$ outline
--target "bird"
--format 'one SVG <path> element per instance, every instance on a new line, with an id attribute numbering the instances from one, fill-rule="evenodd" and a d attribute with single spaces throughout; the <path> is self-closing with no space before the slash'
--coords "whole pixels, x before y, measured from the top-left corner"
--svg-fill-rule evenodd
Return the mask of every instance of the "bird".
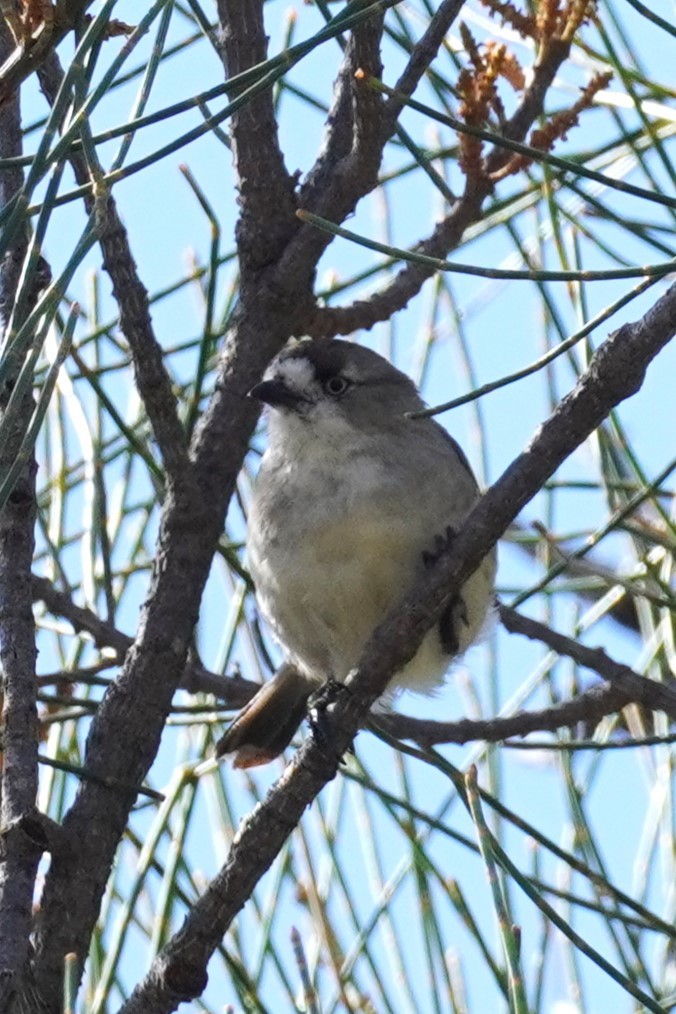
<path id="1" fill-rule="evenodd" d="M 268 442 L 254 485 L 248 513 L 247 556 L 258 608 L 281 648 L 284 660 L 272 679 L 265 682 L 215 745 L 216 757 L 234 753 L 234 767 L 247 768 L 266 763 L 283 753 L 306 715 L 310 696 L 328 682 L 344 683 L 376 626 L 438 557 L 480 496 L 478 486 L 467 458 L 456 441 L 432 417 L 416 415 L 426 406 L 412 380 L 384 357 L 357 342 L 340 339 L 302 339 L 282 349 L 249 395 L 267 407 Z M 496 558 L 492 550 L 455 596 L 437 624 L 426 635 L 414 658 L 393 675 L 385 696 L 386 706 L 402 688 L 431 694 L 442 684 L 449 666 L 478 638 L 493 605 Z"/>

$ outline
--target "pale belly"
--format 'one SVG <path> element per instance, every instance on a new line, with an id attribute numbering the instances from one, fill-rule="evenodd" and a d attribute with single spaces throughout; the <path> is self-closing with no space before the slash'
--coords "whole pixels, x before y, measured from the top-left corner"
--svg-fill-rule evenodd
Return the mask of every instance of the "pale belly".
<path id="1" fill-rule="evenodd" d="M 424 534 L 417 534 L 402 517 L 373 517 L 373 511 L 363 516 L 352 514 L 287 532 L 284 542 L 268 538 L 263 546 L 250 539 L 249 553 L 259 604 L 289 658 L 319 683 L 330 676 L 340 681 L 357 665 L 368 637 L 390 609 L 401 600 L 424 569 L 422 553 L 433 545 L 436 530 L 443 531 L 444 525 L 424 524 Z M 443 650 L 437 627 L 429 632 L 414 659 L 393 678 L 390 688 L 405 687 L 424 691 L 439 686 L 452 657 Z M 492 566 L 472 576 L 463 589 L 464 618 L 456 624 L 460 653 L 478 635 L 492 591 Z"/>

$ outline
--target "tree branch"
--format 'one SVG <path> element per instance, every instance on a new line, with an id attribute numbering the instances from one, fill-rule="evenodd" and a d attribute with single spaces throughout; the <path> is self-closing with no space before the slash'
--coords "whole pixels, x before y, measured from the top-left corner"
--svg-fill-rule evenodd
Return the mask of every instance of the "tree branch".
<path id="1" fill-rule="evenodd" d="M 299 191 L 299 206 L 313 210 L 320 214 L 322 208 L 330 208 L 334 212 L 343 206 L 347 196 L 349 211 L 354 208 L 354 198 L 345 193 L 357 184 L 360 197 L 364 186 L 358 182 L 361 176 L 368 176 L 370 185 L 374 185 L 373 171 L 378 169 L 386 139 L 382 129 L 382 98 L 371 89 L 359 84 L 354 75 L 360 69 L 372 76 L 380 77 L 382 70 L 380 47 L 384 22 L 384 13 L 356 26 L 348 38 L 338 76 L 333 88 L 333 101 L 327 118 L 321 151 Z"/>
<path id="2" fill-rule="evenodd" d="M 172 382 L 164 364 L 163 351 L 155 335 L 150 314 L 147 290 L 141 281 L 132 255 L 127 232 L 118 214 L 115 200 L 100 181 L 95 186 L 86 160 L 81 151 L 70 151 L 68 158 L 78 184 L 91 186 L 84 198 L 85 207 L 90 214 L 96 208 L 103 267 L 111 279 L 114 297 L 119 309 L 120 328 L 128 343 L 131 352 L 137 386 L 145 407 L 168 475 L 173 482 L 187 481 L 189 466 L 185 433 L 178 416 L 176 399 L 172 390 Z M 64 77 L 58 55 L 52 51 L 38 72 L 41 88 L 49 104 L 53 105 Z M 94 189 L 99 195 L 95 202 Z"/>
<path id="3" fill-rule="evenodd" d="M 371 328 L 405 307 L 435 272 L 435 267 L 418 263 L 407 263 L 387 285 L 367 298 L 342 307 L 318 307 L 306 327 L 308 334 L 314 337 L 333 337 Z M 494 189 L 489 176 L 500 170 L 510 157 L 510 151 L 496 144 L 485 160 L 484 172 L 473 177 L 466 176 L 465 192 L 445 218 L 440 221 L 431 234 L 413 248 L 416 253 L 441 259 L 458 246 L 467 227 L 479 219 L 484 202 Z M 545 97 L 557 71 L 568 55 L 571 43 L 549 44 L 543 59 L 536 63 L 533 77 L 512 117 L 505 123 L 502 134 L 507 140 L 522 141 L 531 125 L 543 111 Z M 405 95 L 409 95 L 417 77 L 424 69 L 424 60 L 429 57 L 429 48 L 422 38 L 418 54 L 410 63 L 402 77 Z M 403 104 L 399 96 L 392 96 L 387 108 L 388 122 L 393 130 L 392 117 L 400 114 Z M 429 46 L 437 42 L 441 23 L 430 37 Z M 451 2 L 444 12 L 446 17 L 458 13 Z"/>
<path id="4" fill-rule="evenodd" d="M 34 546 L 36 461 L 30 454 L 5 505 L 0 510 L 0 665 L 2 677 L 2 749 L 3 755 L 0 808 L 0 1010 L 9 1012 L 27 969 L 35 877 L 44 843 L 29 832 L 35 808 L 38 778 L 37 696 L 35 630 L 30 589 L 30 576 Z M 0 476 L 6 477 L 15 461 L 33 412 L 33 397 L 29 386 L 10 424 L 6 411 L 20 364 L 9 367 L 0 391 L 0 417 L 5 424 L 0 452 Z M 0 266 L 0 318 L 5 339 L 27 246 L 27 234 L 21 231 Z M 19 96 L 16 92 L 0 105 L 0 158 L 5 159 L 23 155 Z M 23 172 L 17 167 L 0 173 L 0 207 L 4 208 L 23 187 Z M 0 61 L 4 61 L 12 47 L 6 24 L 0 19 Z"/>
<path id="5" fill-rule="evenodd" d="M 15 47 L 3 48 L 2 62 L 0 66 L 0 106 L 13 96 L 17 95 L 21 84 L 47 60 L 62 40 L 75 26 L 81 16 L 94 0 L 66 0 L 60 6 L 59 17 L 50 25 L 43 25 L 41 33 L 28 48 Z"/>
<path id="6" fill-rule="evenodd" d="M 265 89 L 244 105 L 233 115 L 231 122 L 232 150 L 238 180 L 240 215 L 235 231 L 241 267 L 245 270 L 259 270 L 276 261 L 298 227 L 295 212 L 294 180 L 287 171 L 278 140 L 278 133 L 271 89 Z M 267 60 L 267 43 L 263 15 L 263 3 L 257 0 L 216 0 L 221 29 L 223 62 L 227 74 L 232 77 Z"/>
<path id="7" fill-rule="evenodd" d="M 424 749 L 444 743 L 463 744 L 474 741 L 501 742 L 510 738 L 525 736 L 533 732 L 551 732 L 563 728 L 569 728 L 581 723 L 596 723 L 606 716 L 615 713 L 631 701 L 626 694 L 612 686 L 598 686 L 590 689 L 565 702 L 535 711 L 522 711 L 513 715 L 482 720 L 463 719 L 455 722 L 442 722 L 415 718 L 395 713 L 376 713 L 369 720 L 369 725 L 399 739 L 413 740 Z"/>
<path id="8" fill-rule="evenodd" d="M 519 613 L 501 604 L 499 612 L 502 621 L 508 632 L 522 634 L 530 639 L 540 641 L 560 655 L 571 658 L 578 664 L 599 674 L 623 695 L 627 701 L 636 701 L 651 709 L 664 711 L 670 718 L 676 720 L 676 691 L 673 687 L 641 675 L 630 668 L 615 661 L 600 648 L 593 649 L 553 630 L 545 624 Z"/>
<path id="9" fill-rule="evenodd" d="M 34 576 L 32 580 L 33 601 L 42 601 L 51 613 L 66 618 L 77 632 L 87 632 L 99 648 L 108 647 L 115 651 L 118 661 L 122 664 L 126 654 L 134 642 L 132 638 L 117 629 L 114 625 L 103 620 L 92 610 L 77 605 L 68 594 L 59 590 L 47 579 Z M 240 677 L 229 677 L 208 671 L 197 662 L 188 660 L 178 687 L 192 693 L 211 693 L 233 709 L 242 708 L 259 689 L 261 685 Z"/>
<path id="10" fill-rule="evenodd" d="M 412 740 L 424 748 L 443 743 L 461 744 L 478 740 L 498 742 L 517 736 L 524 736 L 535 731 L 553 731 L 582 723 L 593 723 L 633 702 L 639 702 L 652 709 L 663 710 L 675 718 L 676 693 L 669 687 L 643 677 L 612 659 L 600 649 L 589 649 L 570 638 L 555 632 L 550 627 L 524 616 L 504 605 L 499 606 L 499 615 L 506 629 L 540 641 L 562 656 L 573 658 L 579 664 L 596 672 L 611 685 L 591 688 L 569 700 L 546 708 L 521 712 L 509 716 L 478 720 L 464 719 L 458 721 L 446 722 L 415 718 L 401 713 L 376 711 L 369 715 L 367 725 L 397 738 Z M 257 684 L 238 680 L 247 702 L 259 688 Z"/>
<path id="11" fill-rule="evenodd" d="M 284 220 L 294 216 L 271 183 L 280 167 L 275 158 L 276 133 L 259 134 L 269 115 L 270 95 L 263 95 L 242 110 L 233 123 L 243 220 L 238 231 L 241 277 L 239 306 L 217 370 L 216 389 L 193 440 L 191 482 L 170 484 L 163 506 L 150 590 L 141 614 L 137 637 L 127 652 L 121 674 L 110 686 L 92 721 L 85 751 L 85 767 L 107 779 L 83 782 L 63 824 L 73 846 L 71 853 L 55 858 L 47 876 L 35 932 L 37 984 L 46 1010 L 59 1011 L 63 956 L 75 952 L 81 969 L 116 849 L 123 833 L 135 793 L 114 786 L 140 785 L 154 758 L 173 695 L 182 677 L 203 590 L 239 469 L 258 416 L 256 405 L 245 396 L 270 360 L 296 330 L 311 301 L 314 262 L 298 259 L 282 273 L 274 263 L 264 272 L 254 253 L 256 244 L 271 258 L 272 247 L 266 209 L 273 215 L 276 244 L 284 232 Z M 259 2 L 236 4 L 223 0 L 220 9 L 227 17 L 225 49 L 232 72 L 265 56 Z M 242 31 L 244 42 L 240 48 L 230 33 Z"/>
<path id="12" fill-rule="evenodd" d="M 323 148 L 299 193 L 299 206 L 339 223 L 352 213 L 359 199 L 375 187 L 385 145 L 396 131 L 401 107 L 392 100 L 384 105 L 379 94 L 368 86 L 367 77 L 380 78 L 381 72 L 380 45 L 384 21 L 383 14 L 355 27 L 349 40 L 334 91 L 334 101 L 328 116 Z M 444 0 L 412 53 L 408 64 L 397 85 L 406 95 L 412 92 L 432 60 L 465 0 Z M 318 255 L 331 243 L 332 236 L 305 225 L 294 246 L 315 246 Z M 317 336 L 328 336 L 330 332 L 323 328 L 325 310 L 319 310 L 319 321 L 305 325 L 307 333 Z M 364 72 L 366 80 L 356 81 L 356 71 Z M 334 333 L 351 333 L 355 328 Z"/>
<path id="13" fill-rule="evenodd" d="M 59 1012 L 64 954 L 74 951 L 82 968 L 112 862 L 136 795 L 133 786 L 140 786 L 157 752 L 166 716 L 183 671 L 199 608 L 200 597 L 224 517 L 225 503 L 205 503 L 199 495 L 184 491 L 179 498 L 174 487 L 169 487 L 163 506 L 157 550 L 148 598 L 141 612 L 138 633 L 117 679 L 112 682 L 91 722 L 85 749 L 84 765 L 95 777 L 80 784 L 77 796 L 62 823 L 73 847 L 68 854 L 54 858 L 47 876 L 35 927 L 36 976 L 45 1011 Z"/>
<path id="14" fill-rule="evenodd" d="M 353 36 L 350 37 L 343 53 L 343 57 L 332 92 L 332 102 L 325 122 L 323 139 L 320 151 L 299 190 L 298 203 L 300 207 L 318 207 L 326 203 L 326 196 L 333 184 L 333 175 L 336 169 L 349 154 L 352 147 L 354 130 L 353 119 L 353 98 L 355 87 L 354 77 L 357 66 L 355 59 Z"/>
<path id="15" fill-rule="evenodd" d="M 616 331 L 593 356 L 586 372 L 536 434 L 530 444 L 473 508 L 448 552 L 388 616 L 369 639 L 357 669 L 347 680 L 351 693 L 343 693 L 327 717 L 334 735 L 321 748 L 308 738 L 263 802 L 244 820 L 234 840 L 227 861 L 187 917 L 183 925 L 153 962 L 150 971 L 121 1010 L 121 1014 L 165 1014 L 201 992 L 206 982 L 206 966 L 213 951 L 315 796 L 336 773 L 338 760 L 345 753 L 369 708 L 385 688 L 392 674 L 413 657 L 421 641 L 456 592 L 524 506 L 568 456 L 598 427 L 604 417 L 622 400 L 639 390 L 648 365 L 676 332 L 676 283 L 641 320 Z"/>
<path id="16" fill-rule="evenodd" d="M 465 0 L 443 0 L 428 25 L 425 31 L 412 51 L 407 65 L 396 83 L 395 90 L 403 96 L 412 95 L 426 71 L 428 70 L 451 27 L 464 5 Z M 403 108 L 402 100 L 392 96 L 385 105 L 385 117 L 391 132 Z"/>
<path id="17" fill-rule="evenodd" d="M 346 306 L 316 307 L 312 317 L 306 323 L 307 334 L 316 338 L 327 338 L 351 334 L 360 330 L 370 330 L 375 324 L 388 319 L 395 313 L 405 307 L 436 270 L 424 264 L 409 262 L 400 270 L 391 282 L 365 299 L 359 299 Z M 466 229 L 479 218 L 483 203 L 491 189 L 486 186 L 485 191 L 476 190 L 470 195 L 463 196 L 429 236 L 414 247 L 415 252 L 438 258 L 442 258 L 459 245 Z"/>
<path id="18" fill-rule="evenodd" d="M 299 194 L 299 206 L 339 223 L 354 211 L 360 199 L 376 187 L 384 146 L 388 137 L 383 128 L 383 98 L 356 75 L 358 70 L 368 76 L 379 77 L 382 72 L 380 50 L 385 12 L 380 12 L 355 26 L 348 39 L 337 82 L 337 94 L 328 117 L 323 147 Z M 298 258 L 316 263 L 333 238 L 330 233 L 303 224 L 288 248 L 284 258 L 291 264 Z"/>

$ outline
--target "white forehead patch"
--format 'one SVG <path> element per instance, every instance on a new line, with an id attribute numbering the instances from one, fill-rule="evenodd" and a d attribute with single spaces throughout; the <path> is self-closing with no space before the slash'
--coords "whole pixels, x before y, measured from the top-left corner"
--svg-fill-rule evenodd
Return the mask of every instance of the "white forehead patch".
<path id="1" fill-rule="evenodd" d="M 290 389 L 298 392 L 307 391 L 313 383 L 315 379 L 314 367 L 308 359 L 303 357 L 289 358 L 274 366 L 271 371 L 271 375 L 283 380 Z"/>

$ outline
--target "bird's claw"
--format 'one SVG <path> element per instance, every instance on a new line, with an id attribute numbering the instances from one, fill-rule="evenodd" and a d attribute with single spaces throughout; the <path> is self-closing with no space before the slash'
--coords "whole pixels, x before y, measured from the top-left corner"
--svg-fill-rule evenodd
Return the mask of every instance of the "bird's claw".
<path id="1" fill-rule="evenodd" d="M 451 525 L 446 526 L 444 534 L 436 534 L 434 540 L 434 549 L 423 551 L 422 556 L 423 562 L 426 568 L 430 568 L 435 565 L 441 556 L 449 549 L 456 534 L 456 531 Z"/>
<path id="2" fill-rule="evenodd" d="M 345 693 L 350 693 L 349 688 L 344 684 L 330 677 L 308 700 L 307 717 L 312 737 L 319 748 L 325 753 L 330 740 L 330 727 L 328 719 L 329 708 Z M 354 753 L 351 745 L 347 752 Z M 340 757 L 340 763 L 344 764 L 344 758 Z"/>

